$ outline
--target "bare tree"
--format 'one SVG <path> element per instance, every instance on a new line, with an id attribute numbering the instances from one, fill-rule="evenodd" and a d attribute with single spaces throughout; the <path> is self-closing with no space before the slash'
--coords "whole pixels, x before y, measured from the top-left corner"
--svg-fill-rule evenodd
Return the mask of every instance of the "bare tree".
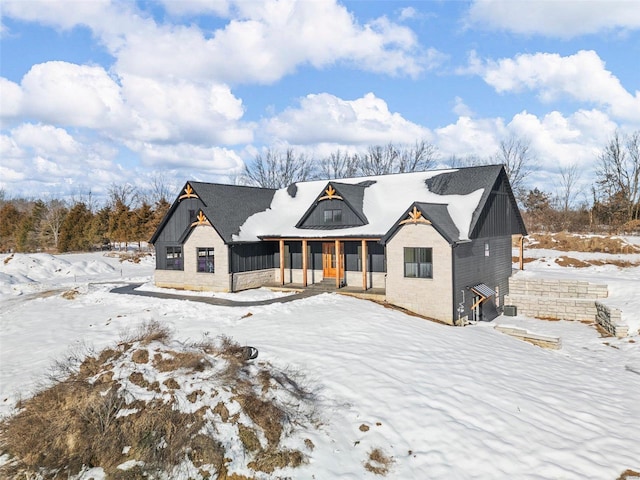
<path id="1" fill-rule="evenodd" d="M 620 209 L 624 211 L 625 221 L 630 221 L 639 217 L 640 213 L 640 129 L 629 135 L 622 135 L 616 131 L 599 156 L 599 166 L 597 170 L 598 179 L 597 183 L 599 187 L 604 190 L 604 197 L 610 204 L 615 199 L 619 204 Z"/>
<path id="2" fill-rule="evenodd" d="M 324 179 L 336 179 L 353 177 L 359 174 L 359 169 L 358 164 L 359 158 L 358 154 L 350 155 L 348 153 L 339 150 L 320 160 L 319 165 L 319 176 Z"/>
<path id="3" fill-rule="evenodd" d="M 434 145 L 422 140 L 417 142 L 412 146 L 397 146 L 392 143 L 390 143 L 385 146 L 377 145 L 369 147 L 366 154 L 360 160 L 359 166 L 360 172 L 364 175 L 376 175 L 420 171 L 426 170 L 432 167 L 435 162 L 437 149 Z"/>
<path id="4" fill-rule="evenodd" d="M 499 150 L 494 157 L 495 161 L 503 165 L 508 176 L 513 191 L 517 198 L 522 198 L 525 192 L 525 179 L 533 170 L 537 162 L 535 156 L 530 147 L 530 140 L 512 135 L 508 138 L 500 142 Z"/>
<path id="5" fill-rule="evenodd" d="M 452 168 L 461 168 L 474 166 L 487 165 L 491 164 L 494 160 L 491 158 L 483 157 L 473 154 L 462 157 L 455 155 L 450 156 L 446 163 Z"/>
<path id="6" fill-rule="evenodd" d="M 45 204 L 45 208 L 42 219 L 46 232 L 51 234 L 53 238 L 53 243 L 55 248 L 58 248 L 60 232 L 61 227 L 67 214 L 68 210 L 64 202 L 58 199 L 52 199 Z"/>
<path id="7" fill-rule="evenodd" d="M 401 149 L 399 155 L 397 168 L 398 172 L 410 172 L 427 170 L 434 165 L 437 152 L 437 147 L 434 145 L 423 140 L 417 141 L 413 147 L 405 148 Z"/>
<path id="8" fill-rule="evenodd" d="M 579 192 L 577 190 L 577 185 L 580 179 L 581 173 L 576 163 L 573 163 L 566 167 L 561 167 L 559 171 L 560 173 L 560 178 L 557 195 L 560 207 L 564 213 L 568 212 L 575 200 Z"/>
<path id="9" fill-rule="evenodd" d="M 269 148 L 264 155 L 258 153 L 253 162 L 245 165 L 245 176 L 248 182 L 261 187 L 270 188 L 282 188 L 299 181 L 304 181 L 310 179 L 313 173 L 312 162 L 303 154 L 296 155 L 293 149 L 288 149 L 283 153 Z"/>
<path id="10" fill-rule="evenodd" d="M 169 201 L 169 199 L 173 197 L 172 189 L 169 182 L 164 174 L 159 173 L 155 173 L 152 177 L 151 191 L 150 202 L 153 206 L 161 203 L 165 203 Z"/>
<path id="11" fill-rule="evenodd" d="M 121 204 L 128 208 L 132 208 L 137 200 L 138 200 L 138 196 L 133 185 L 129 184 L 118 185 L 116 184 L 112 184 L 109 189 L 109 198 L 112 206 L 119 204 Z"/>
<path id="12" fill-rule="evenodd" d="M 360 170 L 363 175 L 380 175 L 393 173 L 395 164 L 400 153 L 392 143 L 390 143 L 385 146 L 377 145 L 369 147 L 366 154 L 364 154 L 360 162 Z"/>

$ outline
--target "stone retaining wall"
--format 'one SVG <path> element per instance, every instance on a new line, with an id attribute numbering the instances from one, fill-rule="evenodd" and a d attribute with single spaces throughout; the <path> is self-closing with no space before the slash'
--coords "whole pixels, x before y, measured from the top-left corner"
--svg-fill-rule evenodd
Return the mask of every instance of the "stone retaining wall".
<path id="1" fill-rule="evenodd" d="M 621 318 L 621 311 L 618 309 L 610 307 L 600 302 L 595 301 L 595 305 L 597 310 L 596 320 L 599 325 L 609 333 L 617 337 L 624 337 L 628 335 L 628 326 L 623 324 Z"/>
<path id="2" fill-rule="evenodd" d="M 555 298 L 550 296 L 540 297 L 533 295 L 512 295 L 511 293 L 505 297 L 505 305 L 516 305 L 518 309 L 518 314 L 540 318 L 558 320 L 563 319 L 567 320 L 592 321 L 595 319 L 597 312 L 594 299 L 569 298 Z"/>
<path id="3" fill-rule="evenodd" d="M 509 285 L 509 294 L 505 296 L 505 305 L 516 305 L 519 314 L 546 319 L 589 321 L 595 321 L 604 329 L 611 334 L 620 337 L 628 336 L 628 327 L 622 324 L 620 310 L 608 306 L 597 300 L 608 297 L 608 286 L 604 284 L 598 284 L 582 281 L 521 278 L 516 275 L 510 278 Z"/>
<path id="4" fill-rule="evenodd" d="M 529 278 L 519 278 L 516 276 L 510 278 L 509 285 L 509 291 L 510 295 L 534 295 L 538 297 L 572 298 L 575 299 L 589 299 L 604 298 L 608 297 L 608 286 L 605 284 L 597 284 L 584 281 L 560 280 L 535 279 Z"/>

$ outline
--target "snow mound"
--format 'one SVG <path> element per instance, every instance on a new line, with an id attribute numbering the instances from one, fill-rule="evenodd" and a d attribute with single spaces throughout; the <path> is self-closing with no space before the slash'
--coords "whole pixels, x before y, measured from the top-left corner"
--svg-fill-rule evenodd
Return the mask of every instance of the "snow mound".
<path id="1" fill-rule="evenodd" d="M 0 474 L 17 477 L 64 470 L 79 478 L 86 478 L 85 464 L 101 469 L 108 478 L 118 470 L 131 472 L 135 477 L 175 478 L 176 472 L 188 472 L 189 478 L 226 478 L 235 474 L 257 479 L 270 478 L 273 471 L 294 468 L 304 463 L 313 444 L 303 435 L 306 429 L 313 429 L 313 395 L 300 386 L 300 376 L 276 369 L 267 363 L 251 361 L 248 349 L 222 337 L 188 345 L 172 340 L 167 329 L 153 323 L 145 325 L 131 338 L 73 365 L 68 361 L 57 366 L 64 378 L 23 403 L 19 412 L 6 421 L 6 434 L 0 441 L 0 451 L 8 452 L 12 460 L 0 467 Z"/>

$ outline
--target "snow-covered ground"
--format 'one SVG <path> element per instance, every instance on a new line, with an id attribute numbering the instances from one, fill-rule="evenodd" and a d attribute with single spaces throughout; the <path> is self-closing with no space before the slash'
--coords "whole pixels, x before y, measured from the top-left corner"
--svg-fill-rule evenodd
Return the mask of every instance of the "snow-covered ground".
<path id="1" fill-rule="evenodd" d="M 172 327 L 178 340 L 199 340 L 205 332 L 210 336 L 223 335 L 259 349 L 259 357 L 277 366 L 298 370 L 317 393 L 317 410 L 322 422 L 320 429 L 306 433 L 315 446 L 308 465 L 278 475 L 298 479 L 355 479 L 380 478 L 363 468 L 369 451 L 376 446 L 395 459 L 387 479 L 615 479 L 626 469 L 640 470 L 640 337 L 602 338 L 595 329 L 578 322 L 550 322 L 521 317 L 498 318 L 493 322 L 458 328 L 425 321 L 366 301 L 329 293 L 280 305 L 223 307 L 194 302 L 115 294 L 109 291 L 120 281 L 149 282 L 153 272 L 153 258 L 146 257 L 137 265 L 96 253 L 79 255 L 16 255 L 5 263 L 8 255 L 0 255 L 0 415 L 11 414 L 18 399 L 30 395 L 39 385 L 53 361 L 89 344 L 98 349 L 116 343 L 124 332 L 152 319 Z M 613 293 L 624 290 L 628 303 L 620 302 L 625 314 L 640 311 L 638 296 L 629 286 L 640 279 L 638 268 L 596 267 L 573 269 L 556 267 L 549 252 L 546 260 L 527 264 L 527 274 L 568 275 L 613 284 Z M 495 331 L 495 324 L 514 324 L 538 333 L 562 337 L 562 349 L 555 351 L 541 349 Z M 79 293 L 67 299 L 61 295 L 73 288 Z M 251 293 L 243 293 L 241 301 L 251 300 Z M 263 300 L 265 291 L 255 293 Z"/>

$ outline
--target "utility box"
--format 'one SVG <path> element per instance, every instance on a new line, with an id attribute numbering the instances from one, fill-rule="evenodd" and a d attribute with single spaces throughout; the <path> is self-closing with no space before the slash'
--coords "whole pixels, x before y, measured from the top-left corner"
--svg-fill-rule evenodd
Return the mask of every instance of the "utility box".
<path id="1" fill-rule="evenodd" d="M 504 305 L 503 310 L 503 314 L 506 316 L 516 316 L 517 314 L 517 306 L 513 305 Z"/>

